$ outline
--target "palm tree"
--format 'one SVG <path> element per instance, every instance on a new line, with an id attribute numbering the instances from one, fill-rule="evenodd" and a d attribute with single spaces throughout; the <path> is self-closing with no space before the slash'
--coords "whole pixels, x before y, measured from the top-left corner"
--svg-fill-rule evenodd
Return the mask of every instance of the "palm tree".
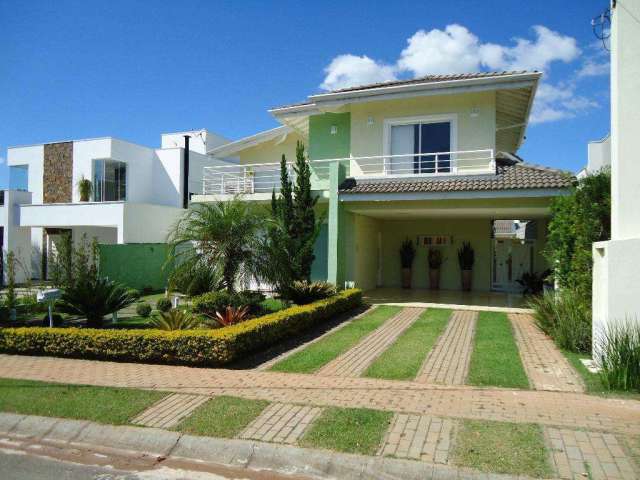
<path id="1" fill-rule="evenodd" d="M 197 205 L 187 211 L 183 217 L 176 223 L 168 238 L 169 247 L 169 263 L 175 267 L 175 274 L 197 271 L 202 268 L 207 268 L 222 278 L 222 284 L 228 291 L 233 292 L 237 283 L 245 281 L 256 276 L 258 240 L 262 225 L 262 217 L 252 205 L 237 198 L 231 200 Z"/>
<path id="2" fill-rule="evenodd" d="M 126 287 L 105 278 L 89 277 L 86 281 L 76 282 L 64 289 L 60 299 L 60 308 L 63 312 L 80 315 L 87 319 L 87 326 L 91 328 L 102 328 L 104 316 L 120 310 L 134 303 L 135 299 L 128 292 Z"/>

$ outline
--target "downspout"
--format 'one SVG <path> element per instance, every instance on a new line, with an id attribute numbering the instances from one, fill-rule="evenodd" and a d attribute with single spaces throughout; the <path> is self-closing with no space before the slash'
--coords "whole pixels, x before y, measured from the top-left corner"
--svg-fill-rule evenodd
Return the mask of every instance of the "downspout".
<path id="1" fill-rule="evenodd" d="M 183 168 L 183 208 L 187 210 L 189 203 L 189 162 L 190 148 L 189 144 L 190 136 L 188 135 L 184 135 L 184 145 Z"/>

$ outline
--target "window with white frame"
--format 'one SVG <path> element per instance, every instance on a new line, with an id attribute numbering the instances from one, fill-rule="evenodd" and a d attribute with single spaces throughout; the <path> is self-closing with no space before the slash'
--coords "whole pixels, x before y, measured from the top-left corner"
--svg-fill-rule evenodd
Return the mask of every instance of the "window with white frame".
<path id="1" fill-rule="evenodd" d="M 122 201 L 126 200 L 127 164 L 124 162 L 107 159 L 94 160 L 94 201 L 98 202 L 113 201 Z"/>
<path id="2" fill-rule="evenodd" d="M 453 149 L 455 130 L 455 121 L 450 118 L 435 117 L 422 119 L 388 121 L 388 151 L 391 156 L 390 165 L 390 174 L 450 173 L 452 170 L 450 153 Z"/>

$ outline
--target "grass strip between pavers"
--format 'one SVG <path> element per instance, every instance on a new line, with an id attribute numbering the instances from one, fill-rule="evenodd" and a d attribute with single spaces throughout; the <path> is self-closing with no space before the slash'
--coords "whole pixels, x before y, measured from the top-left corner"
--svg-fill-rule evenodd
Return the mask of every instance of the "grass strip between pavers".
<path id="1" fill-rule="evenodd" d="M 525 475 L 533 477 L 548 477 L 553 473 L 548 461 L 548 455 L 541 427 L 535 424 L 523 424 L 489 421 L 463 420 L 458 430 L 453 453 L 453 463 L 459 466 L 468 467 L 486 472 L 516 475 Z"/>
<path id="2" fill-rule="evenodd" d="M 88 420 L 108 424 L 126 424 L 134 417 L 168 394 L 161 392 L 123 388 L 99 387 L 94 386 L 59 384 L 34 381 L 9 379 L 0 379 L 0 411 L 22 414 Z"/>
<path id="3" fill-rule="evenodd" d="M 332 407 L 324 410 L 320 416 L 313 424 L 300 441 L 301 445 L 306 447 L 330 449 L 348 453 L 354 453 L 368 455 L 375 455 L 380 446 L 386 431 L 389 427 L 393 413 L 382 411 L 358 408 L 344 408 Z"/>
<path id="4" fill-rule="evenodd" d="M 199 407 L 188 417 L 179 424 L 175 429 L 181 432 L 196 435 L 230 438 L 238 436 L 270 403 L 263 400 L 254 400 L 228 396 L 219 396 L 211 399 Z"/>
<path id="5" fill-rule="evenodd" d="M 382 305 L 376 308 L 345 326 L 286 358 L 274 364 L 270 370 L 293 373 L 312 373 L 339 356 L 356 344 L 365 336 L 382 325 L 387 320 L 400 312 L 402 307 Z"/>
<path id="6" fill-rule="evenodd" d="M 453 312 L 447 309 L 427 309 L 419 317 L 397 340 L 371 364 L 364 374 L 366 377 L 399 380 L 406 380 L 415 378 L 419 371 L 425 359 L 444 330 Z"/>
<path id="7" fill-rule="evenodd" d="M 529 382 L 521 360 L 511 324 L 506 314 L 501 312 L 480 312 L 477 322 L 473 350 L 469 370 L 468 383 L 481 386 L 491 386 L 513 388 L 529 388 Z"/>

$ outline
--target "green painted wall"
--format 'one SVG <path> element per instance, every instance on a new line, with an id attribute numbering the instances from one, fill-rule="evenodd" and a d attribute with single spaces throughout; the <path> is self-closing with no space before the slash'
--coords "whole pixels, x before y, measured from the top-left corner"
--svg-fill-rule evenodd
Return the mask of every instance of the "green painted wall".
<path id="1" fill-rule="evenodd" d="M 309 158 L 312 160 L 349 157 L 351 145 L 351 126 L 350 113 L 343 113 L 339 114 L 331 113 L 311 116 L 309 119 Z M 337 129 L 336 134 L 331 134 L 331 127 L 336 125 Z"/>
<path id="2" fill-rule="evenodd" d="M 321 227 L 320 232 L 314 246 L 314 253 L 315 257 L 312 265 L 311 276 L 311 281 L 327 281 L 328 271 L 328 225 L 324 223 Z"/>
<path id="3" fill-rule="evenodd" d="M 166 261 L 168 248 L 167 244 L 115 244 L 111 245 L 100 245 L 100 274 L 113 280 L 132 288 L 142 289 L 149 287 L 160 291 L 166 287 L 168 271 L 164 271 L 162 267 Z"/>

